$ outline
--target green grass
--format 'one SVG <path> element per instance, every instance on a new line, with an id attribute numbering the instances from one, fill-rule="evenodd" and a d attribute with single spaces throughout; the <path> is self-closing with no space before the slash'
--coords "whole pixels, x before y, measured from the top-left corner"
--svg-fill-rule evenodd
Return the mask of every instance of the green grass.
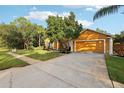
<path id="1" fill-rule="evenodd" d="M 2 70 L 13 67 L 22 67 L 28 65 L 29 65 L 29 64 L 20 60 L 19 60 L 8 54 L 7 53 L 8 49 L 2 48 L 0 48 L 0 70 Z"/>
<path id="2" fill-rule="evenodd" d="M 19 54 L 23 55 L 36 59 L 43 61 L 44 61 L 57 57 L 63 55 L 61 53 L 57 52 L 50 51 L 44 50 L 37 48 L 33 49 L 35 50 L 17 50 L 17 54 Z"/>
<path id="3" fill-rule="evenodd" d="M 106 62 L 110 77 L 110 79 L 124 84 L 124 57 L 112 56 L 106 55 Z"/>

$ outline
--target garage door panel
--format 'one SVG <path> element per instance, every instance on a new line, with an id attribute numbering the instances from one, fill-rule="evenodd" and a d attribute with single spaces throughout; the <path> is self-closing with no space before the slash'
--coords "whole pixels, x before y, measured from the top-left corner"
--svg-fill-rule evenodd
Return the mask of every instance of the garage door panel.
<path id="1" fill-rule="evenodd" d="M 102 41 L 77 41 L 76 44 L 76 51 L 87 51 L 98 52 L 103 53 L 104 51 L 104 42 Z"/>

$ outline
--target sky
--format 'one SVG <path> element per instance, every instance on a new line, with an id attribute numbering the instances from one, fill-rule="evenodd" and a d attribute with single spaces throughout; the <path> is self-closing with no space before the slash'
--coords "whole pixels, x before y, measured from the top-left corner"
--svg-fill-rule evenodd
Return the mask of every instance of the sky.
<path id="1" fill-rule="evenodd" d="M 78 6 L 74 5 L 69 6 L 62 5 L 64 6 L 56 5 L 15 5 L 17 6 L 11 5 L 12 6 L 6 5 L 1 5 L 0 8 L 0 23 L 8 23 L 15 19 L 16 18 L 20 17 L 24 17 L 28 19 L 33 23 L 35 23 L 42 26 L 47 27 L 47 24 L 45 20 L 47 19 L 49 15 L 54 15 L 54 16 L 58 15 L 62 17 L 67 16 L 68 16 L 70 11 L 74 12 L 76 16 L 76 20 L 84 26 L 84 28 L 87 28 L 95 30 L 97 28 L 99 28 L 105 30 L 109 33 L 114 34 L 121 33 L 119 32 L 124 31 L 124 14 L 121 13 L 124 11 L 124 8 L 120 8 L 118 12 L 118 13 L 113 14 L 108 16 L 103 17 L 97 20 L 93 21 L 93 17 L 96 12 L 97 11 L 101 8 L 106 6 L 94 5 L 82 5 Z"/>

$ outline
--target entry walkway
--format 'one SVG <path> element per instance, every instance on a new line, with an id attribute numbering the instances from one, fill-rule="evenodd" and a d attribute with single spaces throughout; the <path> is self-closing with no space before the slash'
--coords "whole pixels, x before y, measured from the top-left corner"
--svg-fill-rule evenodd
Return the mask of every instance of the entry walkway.
<path id="1" fill-rule="evenodd" d="M 42 61 L 36 60 L 32 58 L 24 56 L 24 55 L 15 54 L 15 53 L 10 52 L 7 54 L 9 54 L 15 57 L 16 58 L 26 62 L 30 64 L 34 64 L 40 62 L 44 62 Z"/>

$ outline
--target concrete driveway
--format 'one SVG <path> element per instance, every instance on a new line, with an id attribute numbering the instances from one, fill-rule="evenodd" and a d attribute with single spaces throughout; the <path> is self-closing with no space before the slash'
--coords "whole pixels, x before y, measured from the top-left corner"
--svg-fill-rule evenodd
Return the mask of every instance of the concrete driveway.
<path id="1" fill-rule="evenodd" d="M 76 87 L 74 88 L 80 87 L 78 88 L 93 87 L 99 87 L 97 88 L 106 87 L 112 87 L 112 84 L 108 76 L 107 69 L 105 63 L 104 56 L 103 54 L 85 53 L 72 53 L 44 62 L 40 62 L 26 67 L 18 68 L 13 68 L 6 70 L 0 72 L 0 87 L 17 87 L 21 88 L 25 87 L 34 88 L 41 88 L 45 87 L 50 88 L 50 87 L 55 88 L 59 87 L 61 88 L 65 87 L 66 88 Z"/>

